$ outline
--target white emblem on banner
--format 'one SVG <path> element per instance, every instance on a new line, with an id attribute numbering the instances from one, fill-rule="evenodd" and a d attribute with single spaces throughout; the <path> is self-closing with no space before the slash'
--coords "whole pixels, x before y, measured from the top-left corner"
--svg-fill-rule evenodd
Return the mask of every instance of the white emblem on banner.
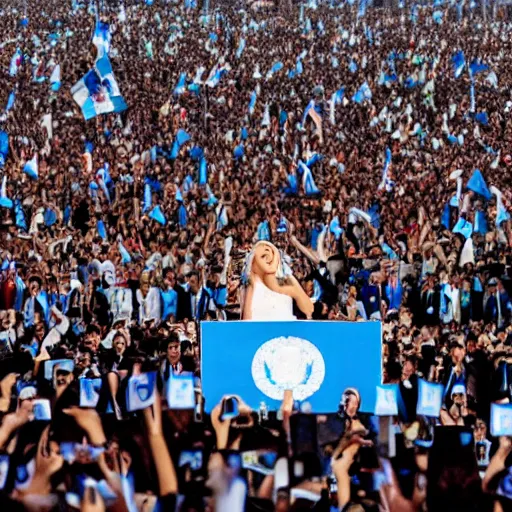
<path id="1" fill-rule="evenodd" d="M 321 386 L 325 377 L 325 363 L 321 353 L 315 345 L 304 339 L 293 337 L 279 337 L 266 342 L 257 350 L 252 362 L 252 377 L 258 389 L 267 396 L 276 400 L 282 400 L 285 390 L 293 390 L 293 396 L 295 400 L 303 401 L 315 393 Z"/>

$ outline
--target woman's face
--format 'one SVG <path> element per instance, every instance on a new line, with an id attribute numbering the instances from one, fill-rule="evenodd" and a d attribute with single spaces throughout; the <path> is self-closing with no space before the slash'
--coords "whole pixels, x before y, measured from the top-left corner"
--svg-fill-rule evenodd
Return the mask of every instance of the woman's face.
<path id="1" fill-rule="evenodd" d="M 123 336 L 117 336 L 114 340 L 113 344 L 114 348 L 118 354 L 123 354 L 126 348 L 126 342 Z"/>
<path id="2" fill-rule="evenodd" d="M 276 274 L 280 264 L 280 256 L 278 250 L 272 244 L 265 242 L 261 242 L 256 245 L 254 252 L 254 256 L 252 264 L 251 272 L 261 277 L 271 274 Z"/>

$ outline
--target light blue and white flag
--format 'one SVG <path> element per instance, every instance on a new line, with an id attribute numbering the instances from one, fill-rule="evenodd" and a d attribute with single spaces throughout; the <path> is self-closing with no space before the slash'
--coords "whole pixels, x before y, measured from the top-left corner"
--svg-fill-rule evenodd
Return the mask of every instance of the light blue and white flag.
<path id="1" fill-rule="evenodd" d="M 301 126 L 304 126 L 307 117 L 311 109 L 314 109 L 315 105 L 315 101 L 313 100 L 311 100 L 304 110 Z"/>
<path id="2" fill-rule="evenodd" d="M 302 172 L 302 184 L 304 189 L 304 193 L 309 196 L 310 195 L 315 195 L 320 193 L 320 191 L 316 185 L 310 168 L 305 165 L 302 161 L 299 161 L 299 167 Z"/>
<path id="3" fill-rule="evenodd" d="M 4 174 L 0 191 L 0 207 L 7 208 L 9 209 L 13 207 L 13 201 L 9 198 L 7 196 L 7 192 L 6 188 L 7 182 L 7 176 L 8 175 Z"/>
<path id="4" fill-rule="evenodd" d="M 472 74 L 470 74 L 470 112 L 474 113 L 476 110 L 475 86 L 474 79 Z"/>
<path id="5" fill-rule="evenodd" d="M 10 64 L 9 72 L 10 76 L 16 76 L 21 65 L 23 61 L 23 55 L 20 49 L 18 48 L 17 48 L 11 59 Z"/>
<path id="6" fill-rule="evenodd" d="M 142 212 L 144 213 L 150 209 L 152 205 L 152 197 L 151 188 L 150 186 L 147 182 L 144 186 L 144 192 L 143 207 Z"/>
<path id="7" fill-rule="evenodd" d="M 12 108 L 14 106 L 15 100 L 15 93 L 13 89 L 9 95 L 7 103 L 5 110 L 5 112 L 9 112 Z"/>
<path id="8" fill-rule="evenodd" d="M 187 73 L 183 71 L 180 75 L 176 88 L 174 89 L 174 93 L 175 95 L 179 95 L 185 92 L 186 88 L 186 79 Z"/>
<path id="9" fill-rule="evenodd" d="M 506 209 L 503 200 L 502 196 L 503 196 L 502 192 L 494 186 L 491 186 L 490 190 L 496 197 L 497 210 L 495 224 L 499 228 L 502 223 L 507 221 L 511 218 L 510 214 Z"/>
<path id="10" fill-rule="evenodd" d="M 267 81 L 268 80 L 273 77 L 273 75 L 279 71 L 283 68 L 283 63 L 279 61 L 275 63 L 274 63 L 270 70 L 268 72 L 266 76 Z"/>
<path id="11" fill-rule="evenodd" d="M 240 38 L 240 39 L 238 47 L 236 51 L 236 58 L 239 60 L 244 50 L 246 45 L 246 41 L 244 37 Z"/>
<path id="12" fill-rule="evenodd" d="M 343 232 L 343 230 L 340 225 L 339 217 L 335 216 L 331 221 L 329 226 L 329 230 L 334 236 L 336 240 L 339 240 Z"/>
<path id="13" fill-rule="evenodd" d="M 471 223 L 461 217 L 456 224 L 453 229 L 452 232 L 457 234 L 461 234 L 467 239 L 471 237 L 473 232 L 473 227 Z"/>
<path id="14" fill-rule="evenodd" d="M 31 179 L 36 180 L 38 179 L 38 162 L 37 153 L 36 153 L 31 160 L 27 161 L 24 166 L 23 170 Z"/>
<path id="15" fill-rule="evenodd" d="M 330 121 L 333 126 L 335 123 L 335 113 L 336 105 L 342 102 L 344 95 L 345 91 L 345 87 L 341 87 L 341 88 L 334 92 L 331 97 L 330 104 Z"/>
<path id="16" fill-rule="evenodd" d="M 264 240 L 269 241 L 270 239 L 270 228 L 268 220 L 264 220 L 259 224 L 257 228 L 257 232 L 256 236 L 258 241 Z"/>
<path id="17" fill-rule="evenodd" d="M 496 73 L 493 71 L 491 71 L 488 75 L 485 80 L 493 87 L 496 88 L 498 88 L 498 79 Z"/>
<path id="18" fill-rule="evenodd" d="M 122 264 L 124 265 L 130 263 L 131 263 L 132 259 L 131 256 L 123 244 L 121 240 L 120 242 L 119 240 L 118 247 L 122 260 Z"/>
<path id="19" fill-rule="evenodd" d="M 363 103 L 363 101 L 372 99 L 372 93 L 370 88 L 367 82 L 364 82 L 357 91 L 352 98 L 352 101 L 359 104 Z"/>
<path id="20" fill-rule="evenodd" d="M 95 67 L 91 70 L 78 82 L 71 89 L 71 93 L 75 101 L 80 107 L 86 121 L 98 115 L 110 113 L 114 112 L 118 113 L 124 111 L 127 107 L 114 76 L 110 62 L 106 55 L 96 61 Z"/>
<path id="21" fill-rule="evenodd" d="M 54 68 L 49 79 L 51 88 L 52 91 L 57 92 L 59 89 L 61 85 L 61 68 L 59 64 L 57 64 Z"/>
<path id="22" fill-rule="evenodd" d="M 392 156 L 392 155 L 391 151 L 389 147 L 386 147 L 385 153 L 385 157 L 383 169 L 381 182 L 379 185 L 378 189 L 380 190 L 385 188 L 388 183 L 388 171 L 391 164 Z"/>
<path id="23" fill-rule="evenodd" d="M 255 89 L 251 94 L 251 95 L 249 103 L 249 113 L 251 116 L 254 112 L 256 104 L 257 98 L 257 93 Z"/>
<path id="24" fill-rule="evenodd" d="M 359 0 L 359 4 L 358 15 L 357 13 L 358 18 L 363 17 L 365 16 L 367 5 L 367 0 Z"/>
<path id="25" fill-rule="evenodd" d="M 97 57 L 100 58 L 109 53 L 111 45 L 111 36 L 108 24 L 97 20 L 93 37 L 93 43 L 96 47 L 98 52 Z"/>
<path id="26" fill-rule="evenodd" d="M 465 61 L 464 52 L 462 51 L 458 51 L 457 53 L 453 55 L 452 60 L 455 78 L 459 78 L 462 74 L 464 70 L 466 64 Z"/>
<path id="27" fill-rule="evenodd" d="M 161 225 L 166 225 L 167 221 L 161 208 L 159 204 L 153 208 L 153 210 L 149 213 L 149 217 L 154 220 Z"/>
<path id="28" fill-rule="evenodd" d="M 221 79 L 228 71 L 228 67 L 225 65 L 216 65 L 212 70 L 208 79 L 205 84 L 211 88 L 212 88 L 216 87 L 219 83 Z"/>
<path id="29" fill-rule="evenodd" d="M 439 25 L 441 25 L 443 21 L 443 17 L 444 15 L 443 11 L 437 10 L 433 12 L 432 17 L 435 23 Z"/>

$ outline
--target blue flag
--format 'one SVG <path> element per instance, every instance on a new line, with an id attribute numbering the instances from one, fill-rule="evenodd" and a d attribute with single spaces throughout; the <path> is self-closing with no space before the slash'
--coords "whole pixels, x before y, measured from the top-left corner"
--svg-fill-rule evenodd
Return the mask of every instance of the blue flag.
<path id="1" fill-rule="evenodd" d="M 242 158 L 244 154 L 244 148 L 243 144 L 240 144 L 236 146 L 234 150 L 234 156 L 235 160 L 238 160 Z"/>
<path id="2" fill-rule="evenodd" d="M 9 137 L 6 131 L 0 130 L 0 168 L 3 168 L 9 152 Z"/>
<path id="3" fill-rule="evenodd" d="M 489 125 L 488 124 L 488 116 L 487 112 L 483 111 L 484 112 L 480 112 L 475 115 L 475 120 L 479 123 L 485 126 Z"/>
<path id="4" fill-rule="evenodd" d="M 454 233 L 461 234 L 467 239 L 471 237 L 473 232 L 473 227 L 471 223 L 464 219 L 463 218 L 459 218 L 458 222 L 457 222 L 452 231 Z"/>
<path id="5" fill-rule="evenodd" d="M 75 101 L 80 107 L 85 120 L 88 120 L 98 115 L 115 112 L 120 113 L 128 108 L 122 96 L 118 85 L 113 73 L 112 66 L 106 54 L 95 62 L 95 66 L 80 80 L 71 88 L 71 93 Z"/>
<path id="6" fill-rule="evenodd" d="M 252 91 L 249 103 L 249 113 L 251 116 L 254 112 L 255 107 L 257 98 L 257 94 L 256 91 Z"/>
<path id="7" fill-rule="evenodd" d="M 207 173 L 207 163 L 205 158 L 203 157 L 200 162 L 199 167 L 199 185 L 204 185 L 206 184 L 208 180 Z"/>
<path id="8" fill-rule="evenodd" d="M 107 238 L 107 235 L 106 228 L 103 221 L 101 219 L 97 221 L 97 231 L 99 236 L 104 240 L 108 239 Z"/>
<path id="9" fill-rule="evenodd" d="M 14 106 L 15 100 L 15 92 L 13 91 L 10 92 L 5 110 L 5 112 L 9 112 L 12 108 Z"/>
<path id="10" fill-rule="evenodd" d="M 118 248 L 121 255 L 123 265 L 130 263 L 131 263 L 132 259 L 131 256 L 121 241 L 119 241 Z"/>
<path id="11" fill-rule="evenodd" d="M 181 203 L 178 210 L 179 224 L 182 228 L 186 226 L 187 224 L 187 211 L 183 203 Z"/>
<path id="12" fill-rule="evenodd" d="M 191 139 L 190 135 L 184 130 L 183 129 L 179 129 L 176 136 L 176 141 L 177 141 L 180 148 Z"/>
<path id="13" fill-rule="evenodd" d="M 488 226 L 486 216 L 484 211 L 478 210 L 475 212 L 474 225 L 474 232 L 478 234 L 485 235 L 488 231 Z"/>
<path id="14" fill-rule="evenodd" d="M 23 170 L 31 179 L 36 180 L 38 179 L 38 167 L 37 154 L 35 154 L 33 158 L 27 162 L 25 164 Z"/>
<path id="15" fill-rule="evenodd" d="M 352 101 L 356 103 L 360 104 L 365 100 L 371 100 L 372 96 L 372 95 L 371 91 L 367 82 L 364 82 L 357 91 L 352 98 Z"/>
<path id="16" fill-rule="evenodd" d="M 187 74 L 188 73 L 184 72 L 180 74 L 180 75 L 176 88 L 174 89 L 174 93 L 175 95 L 179 95 L 185 92 L 186 78 Z"/>
<path id="17" fill-rule="evenodd" d="M 469 68 L 471 75 L 475 76 L 478 74 L 489 70 L 489 66 L 488 65 L 483 63 L 479 60 L 478 59 L 474 59 L 471 63 L 469 67 Z"/>
<path id="18" fill-rule="evenodd" d="M 270 231 L 269 222 L 266 220 L 260 223 L 257 228 L 257 237 L 258 241 L 264 240 L 269 242 L 270 238 Z"/>
<path id="19" fill-rule="evenodd" d="M 487 186 L 480 170 L 476 168 L 467 184 L 467 188 L 484 197 L 485 199 L 489 200 L 493 197 Z"/>
<path id="20" fill-rule="evenodd" d="M 145 212 L 149 210 L 151 208 L 152 204 L 152 197 L 151 188 L 150 186 L 147 182 L 144 186 L 144 194 L 143 207 L 142 211 Z"/>
<path id="21" fill-rule="evenodd" d="M 17 227 L 21 230 L 26 232 L 27 230 L 27 224 L 25 214 L 21 204 L 21 202 L 18 198 L 14 202 L 15 222 Z"/>
<path id="22" fill-rule="evenodd" d="M 316 185 L 311 171 L 302 161 L 299 161 L 299 167 L 302 172 L 302 182 L 304 189 L 305 194 L 309 196 L 310 195 L 315 195 L 320 193 L 320 191 Z"/>
<path id="23" fill-rule="evenodd" d="M 167 221 L 161 209 L 160 205 L 156 205 L 158 206 L 155 206 L 151 212 L 150 211 L 149 217 L 154 220 L 158 223 L 162 225 L 166 225 Z"/>
<path id="24" fill-rule="evenodd" d="M 441 223 L 446 229 L 450 229 L 451 218 L 450 211 L 450 206 L 449 202 L 445 204 L 442 215 L 441 219 Z"/>

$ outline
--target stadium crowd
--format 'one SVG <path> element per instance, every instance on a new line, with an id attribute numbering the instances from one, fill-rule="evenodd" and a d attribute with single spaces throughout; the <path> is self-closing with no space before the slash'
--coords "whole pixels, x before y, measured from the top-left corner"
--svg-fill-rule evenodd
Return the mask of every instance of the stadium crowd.
<path id="1" fill-rule="evenodd" d="M 189 511 L 294 510 L 506 510 L 512 500 L 508 472 L 512 447 L 509 437 L 492 438 L 489 427 L 491 402 L 509 403 L 512 396 L 512 266 L 512 191 L 510 25 L 505 9 L 497 9 L 486 23 L 472 1 L 376 10 L 362 2 L 332 2 L 260 7 L 221 2 L 208 6 L 165 1 L 81 2 L 10 0 L 1 4 L 0 79 L 0 257 L 1 427 L 0 480 L 4 510 L 175 510 Z M 357 389 L 342 394 L 339 414 L 317 416 L 319 458 L 329 469 L 306 479 L 281 465 L 294 458 L 290 440 L 295 408 L 288 396 L 276 417 L 258 418 L 239 398 L 239 418 L 224 420 L 225 402 L 203 415 L 200 373 L 200 322 L 207 320 L 227 321 L 240 319 L 245 258 L 257 240 L 269 240 L 285 254 L 287 264 L 314 304 L 313 320 L 382 321 L 384 383 L 398 384 L 402 400 L 393 427 L 402 446 L 392 472 L 386 459 L 378 466 L 385 482 L 368 484 L 361 457 L 363 450 L 384 443 L 372 433 L 375 420 L 360 413 Z M 126 108 L 87 119 L 70 91 L 106 52 Z M 460 427 L 473 433 L 471 450 L 448 445 L 455 455 L 441 467 L 425 444 L 439 428 Z M 154 405 L 134 413 L 125 399 L 131 376 L 157 371 L 157 395 Z M 417 416 L 418 378 L 444 384 L 444 404 L 437 421 Z M 197 404 L 194 410 L 176 411 L 166 400 L 169 377 L 193 374 Z M 82 408 L 82 379 L 100 379 L 101 389 L 96 407 Z M 108 36 L 92 43 L 98 21 L 108 24 Z M 267 467 L 269 449 L 278 453 L 278 462 Z M 183 453 L 201 453 L 199 464 L 184 458 Z M 49 400 L 51 413 L 34 409 Z"/>

